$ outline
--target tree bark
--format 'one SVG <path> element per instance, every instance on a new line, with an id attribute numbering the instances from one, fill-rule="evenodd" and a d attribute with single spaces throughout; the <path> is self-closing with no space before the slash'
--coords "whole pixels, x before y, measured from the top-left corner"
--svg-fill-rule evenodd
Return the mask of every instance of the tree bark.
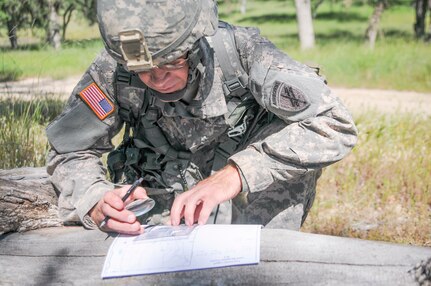
<path id="1" fill-rule="evenodd" d="M 314 5 L 312 8 L 312 16 L 314 20 L 317 16 L 317 11 L 321 4 L 323 4 L 324 0 L 318 0 Z"/>
<path id="2" fill-rule="evenodd" d="M 21 232 L 46 227 L 61 226 L 63 222 L 59 219 L 57 203 L 57 196 L 55 191 L 44 168 L 19 168 L 21 169 L 4 170 L 0 170 L 0 235 L 4 233 L 17 231 Z"/>
<path id="3" fill-rule="evenodd" d="M 414 26 L 414 30 L 416 38 L 420 39 L 424 37 L 425 36 L 426 20 L 426 15 L 428 8 L 429 1 L 427 0 L 416 0 L 415 5 L 416 22 L 415 22 Z"/>
<path id="4" fill-rule="evenodd" d="M 17 35 L 16 30 L 17 32 L 17 26 L 13 20 L 8 20 L 7 22 L 8 36 L 11 46 L 12 49 L 16 49 L 18 48 Z"/>
<path id="5" fill-rule="evenodd" d="M 247 0 L 242 0 L 241 3 L 240 11 L 242 15 L 246 14 L 246 10 Z"/>
<path id="6" fill-rule="evenodd" d="M 372 15 L 369 22 L 369 25 L 366 30 L 366 36 L 368 40 L 369 44 L 370 49 L 374 49 L 375 44 L 378 32 L 381 16 L 385 8 L 385 4 L 383 0 L 379 0 L 375 7 Z"/>
<path id="7" fill-rule="evenodd" d="M 61 48 L 61 39 L 60 28 L 60 24 L 58 20 L 58 3 L 54 1 L 50 1 L 49 6 L 49 11 L 48 32 L 47 30 L 48 37 L 48 41 L 51 46 L 56 50 Z"/>
<path id="8" fill-rule="evenodd" d="M 311 6 L 311 0 L 295 0 L 295 4 L 297 13 L 298 30 L 300 43 L 302 50 L 314 48 L 315 44 L 315 38 L 312 19 Z"/>
<path id="9" fill-rule="evenodd" d="M 75 8 L 74 4 L 70 4 L 65 10 L 63 14 L 63 18 L 62 35 L 62 41 L 65 41 L 66 37 L 66 32 L 68 25 L 69 24 L 73 13 L 75 9 Z"/>
<path id="10" fill-rule="evenodd" d="M 428 32 L 425 37 L 425 39 L 427 42 L 431 41 L 431 0 L 429 0 L 428 3 L 428 11 L 429 23 Z"/>

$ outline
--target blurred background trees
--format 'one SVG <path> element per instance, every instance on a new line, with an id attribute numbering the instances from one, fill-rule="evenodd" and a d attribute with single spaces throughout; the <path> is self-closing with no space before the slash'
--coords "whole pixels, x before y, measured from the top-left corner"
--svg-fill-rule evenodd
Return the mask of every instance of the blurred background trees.
<path id="1" fill-rule="evenodd" d="M 78 13 L 91 24 L 96 23 L 96 0 L 0 0 L 0 28 L 6 28 L 11 48 L 17 49 L 19 43 L 17 33 L 18 29 L 41 28 L 46 32 L 45 38 L 46 42 L 56 49 L 61 48 L 61 42 L 66 39 L 67 28 L 74 13 Z M 369 19 L 369 24 L 365 32 L 365 40 L 369 42 L 370 47 L 374 47 L 379 31 L 379 24 L 382 13 L 394 3 L 403 0 L 294 0 L 297 13 L 298 35 L 302 48 L 306 49 L 314 47 L 314 34 L 312 17 L 315 18 L 319 16 L 318 9 L 324 1 L 333 3 L 342 2 L 347 6 L 352 5 L 358 2 L 374 6 L 374 10 Z M 426 28 L 427 17 L 431 18 L 431 0 L 411 0 L 411 7 L 415 14 L 415 21 L 412 25 L 416 38 L 419 39 L 429 41 L 431 37 L 431 24 Z M 228 6 L 227 13 L 231 13 L 237 10 L 243 14 L 247 14 L 247 0 L 222 0 L 223 4 Z M 265 5 L 265 1 L 260 1 L 262 6 Z M 292 0 L 282 0 L 287 2 Z"/>
<path id="2" fill-rule="evenodd" d="M 21 29 L 29 29 L 42 28 L 45 32 L 45 40 L 53 47 L 57 49 L 61 48 L 61 42 L 65 40 L 67 27 L 71 19 L 73 13 L 80 13 L 84 18 L 88 20 L 89 24 L 94 24 L 96 20 L 96 0 L 0 0 L 0 28 L 6 28 L 12 50 L 18 48 L 18 38 L 17 31 Z"/>

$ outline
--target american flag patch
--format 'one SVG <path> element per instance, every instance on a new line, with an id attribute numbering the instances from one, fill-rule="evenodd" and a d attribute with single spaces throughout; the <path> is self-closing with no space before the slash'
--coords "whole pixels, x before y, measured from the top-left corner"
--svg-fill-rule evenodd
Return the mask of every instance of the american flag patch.
<path id="1" fill-rule="evenodd" d="M 93 82 L 83 90 L 79 93 L 80 96 L 94 112 L 100 120 L 103 120 L 110 114 L 114 111 L 114 107 L 110 100 L 107 97 L 94 82 Z"/>

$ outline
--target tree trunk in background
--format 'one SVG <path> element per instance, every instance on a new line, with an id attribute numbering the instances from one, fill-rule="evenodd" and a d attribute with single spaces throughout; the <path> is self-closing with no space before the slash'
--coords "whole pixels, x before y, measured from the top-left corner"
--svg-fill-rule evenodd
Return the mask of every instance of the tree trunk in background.
<path id="1" fill-rule="evenodd" d="M 295 0 L 298 28 L 299 38 L 302 51 L 306 49 L 314 48 L 315 44 L 315 38 L 312 19 L 311 6 L 311 0 Z"/>
<path id="2" fill-rule="evenodd" d="M 17 49 L 18 47 L 17 36 L 16 32 L 17 30 L 17 26 L 14 22 L 13 20 L 8 20 L 7 22 L 8 36 L 11 46 L 12 49 Z"/>
<path id="3" fill-rule="evenodd" d="M 316 18 L 317 14 L 317 11 L 320 6 L 324 1 L 325 0 L 318 0 L 314 5 L 312 8 L 312 15 L 313 19 Z"/>
<path id="4" fill-rule="evenodd" d="M 429 0 L 428 5 L 428 9 L 429 9 L 428 13 L 429 19 L 429 23 L 428 32 L 425 38 L 426 41 L 431 41 L 431 0 Z"/>
<path id="5" fill-rule="evenodd" d="M 7 232 L 24 231 L 46 227 L 61 226 L 63 222 L 59 219 L 57 203 L 57 196 L 55 191 L 44 168 L 20 168 L 9 170 L 0 170 L 0 235 Z"/>
<path id="6" fill-rule="evenodd" d="M 382 14 L 385 8 L 385 3 L 381 0 L 379 0 L 375 7 L 372 15 L 369 22 L 369 25 L 366 30 L 366 36 L 368 40 L 370 48 L 372 49 L 374 48 L 378 32 L 379 25 L 381 17 Z"/>
<path id="7" fill-rule="evenodd" d="M 47 30 L 48 37 L 48 41 L 50 45 L 56 49 L 60 49 L 61 47 L 61 39 L 60 28 L 60 24 L 58 20 L 58 3 L 55 1 L 51 0 L 49 3 L 49 11 L 48 32 Z"/>
<path id="8" fill-rule="evenodd" d="M 63 42 L 66 38 L 66 32 L 68 25 L 70 22 L 73 13 L 75 9 L 75 8 L 74 4 L 71 4 L 64 10 L 63 15 L 62 36 L 61 38 Z"/>
<path id="9" fill-rule="evenodd" d="M 414 30 L 416 38 L 420 39 L 424 37 L 425 36 L 426 20 L 426 15 L 428 8 L 429 1 L 427 0 L 416 0 L 415 5 L 416 22 L 415 22 L 414 26 Z"/>
<path id="10" fill-rule="evenodd" d="M 240 11 L 242 15 L 243 13 L 243 16 L 246 12 L 246 10 L 247 0 L 242 0 L 241 3 Z"/>

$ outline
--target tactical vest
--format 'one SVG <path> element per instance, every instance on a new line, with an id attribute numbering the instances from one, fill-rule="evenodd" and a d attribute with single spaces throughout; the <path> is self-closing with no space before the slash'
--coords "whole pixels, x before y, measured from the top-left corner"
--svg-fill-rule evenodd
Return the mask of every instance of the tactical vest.
<path id="1" fill-rule="evenodd" d="M 203 148 L 202 153 L 179 149 L 171 145 L 157 122 L 162 113 L 167 114 L 174 113 L 185 118 L 192 116 L 187 111 L 183 104 L 175 104 L 175 108 L 169 103 L 162 102 L 148 92 L 147 88 L 141 81 L 137 75 L 127 72 L 119 65 L 116 71 L 116 86 L 119 105 L 119 115 L 125 123 L 125 130 L 123 141 L 119 147 L 108 155 L 108 169 L 113 182 L 131 183 L 139 177 L 143 177 L 148 194 L 184 191 L 207 176 L 193 162 L 193 156 L 201 156 L 210 150 L 215 150 L 212 159 L 212 171 L 222 168 L 230 155 L 244 147 L 246 141 L 254 131 L 272 120 L 272 116 L 259 106 L 249 91 L 248 86 L 248 76 L 242 67 L 236 47 L 232 26 L 220 21 L 218 32 L 211 39 L 211 44 L 219 63 L 223 76 L 223 91 L 228 108 L 229 114 L 225 115 L 226 122 L 229 127 L 226 133 L 226 140 L 222 142 L 214 142 Z M 143 93 L 134 97 L 139 102 L 128 102 L 123 100 L 131 96 L 121 96 L 127 93 Z"/>

